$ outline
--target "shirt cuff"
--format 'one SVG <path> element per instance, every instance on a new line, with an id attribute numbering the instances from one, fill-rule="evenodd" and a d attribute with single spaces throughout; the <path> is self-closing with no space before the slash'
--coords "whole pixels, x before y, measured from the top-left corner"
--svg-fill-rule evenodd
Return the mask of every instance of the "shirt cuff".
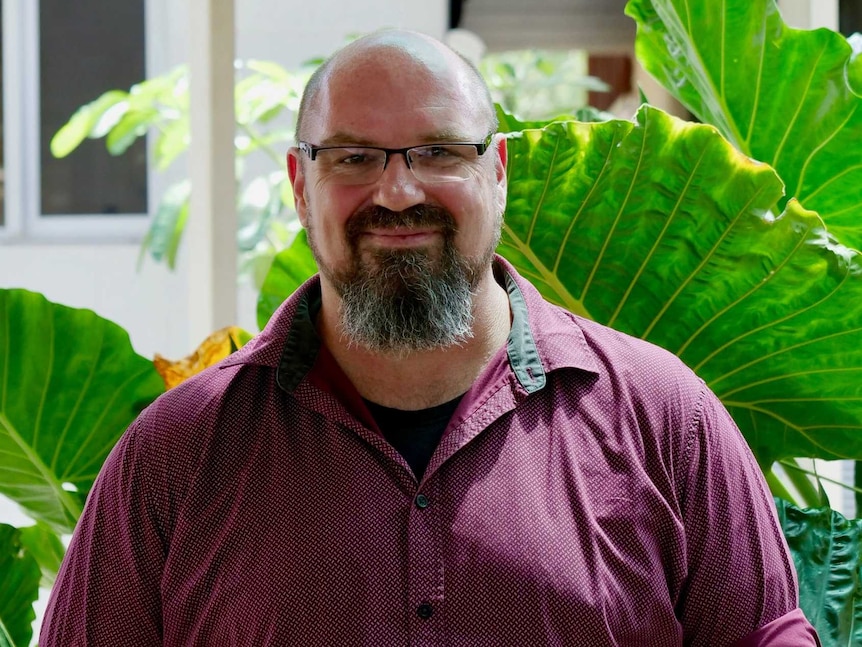
<path id="1" fill-rule="evenodd" d="M 805 617 L 801 609 L 797 608 L 792 611 L 776 619 L 734 643 L 732 647 L 785 647 L 789 646 L 800 647 L 807 647 L 812 646 L 821 647 L 821 643 L 814 629 Z"/>

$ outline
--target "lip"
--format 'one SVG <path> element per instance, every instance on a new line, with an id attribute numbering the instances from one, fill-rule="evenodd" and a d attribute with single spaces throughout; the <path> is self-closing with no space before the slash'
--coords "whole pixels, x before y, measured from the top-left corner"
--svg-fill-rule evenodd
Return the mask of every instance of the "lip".
<path id="1" fill-rule="evenodd" d="M 426 230 L 400 229 L 373 229 L 363 233 L 362 238 L 369 243 L 376 246 L 394 248 L 423 246 L 431 243 L 438 239 L 441 235 L 439 231 L 430 229 Z"/>

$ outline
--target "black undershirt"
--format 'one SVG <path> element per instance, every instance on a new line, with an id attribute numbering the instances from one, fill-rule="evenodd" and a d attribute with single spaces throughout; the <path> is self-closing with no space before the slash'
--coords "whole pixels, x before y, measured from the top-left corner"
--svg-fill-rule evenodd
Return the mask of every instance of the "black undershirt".
<path id="1" fill-rule="evenodd" d="M 462 396 L 453 400 L 430 408 L 414 411 L 401 410 L 382 406 L 367 400 L 365 402 L 387 441 L 401 454 L 411 468 L 417 480 L 421 480 L 430 459 L 439 442 L 444 431 Z"/>

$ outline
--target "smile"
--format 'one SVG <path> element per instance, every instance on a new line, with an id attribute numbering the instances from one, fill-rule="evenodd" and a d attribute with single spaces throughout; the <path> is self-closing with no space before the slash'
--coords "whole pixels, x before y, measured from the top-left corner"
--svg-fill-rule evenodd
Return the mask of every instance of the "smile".
<path id="1" fill-rule="evenodd" d="M 362 233 L 362 239 L 368 244 L 379 247 L 399 248 L 416 247 L 427 245 L 439 240 L 441 233 L 436 230 L 390 229 L 377 229 L 368 231 Z"/>

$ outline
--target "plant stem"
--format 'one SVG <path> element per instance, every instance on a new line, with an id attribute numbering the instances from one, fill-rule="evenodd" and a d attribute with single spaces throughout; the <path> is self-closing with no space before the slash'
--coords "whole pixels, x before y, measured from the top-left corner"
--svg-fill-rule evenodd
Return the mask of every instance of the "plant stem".
<path id="1" fill-rule="evenodd" d="M 817 477 L 819 480 L 828 482 L 857 493 L 858 494 L 862 494 L 862 484 L 853 486 L 841 481 L 817 474 L 816 472 L 803 468 L 797 465 L 789 465 L 786 463 L 787 459 L 784 459 L 778 462 L 783 466 L 789 467 L 798 471 Z"/>
<path id="2" fill-rule="evenodd" d="M 796 499 L 789 491 L 781 480 L 777 476 L 771 468 L 770 470 L 764 472 L 765 479 L 773 495 L 790 502 L 799 507 Z"/>
<path id="3" fill-rule="evenodd" d="M 258 148 L 264 152 L 280 167 L 283 160 L 269 144 L 264 143 L 258 133 L 257 133 L 250 127 L 246 124 L 238 124 L 238 127 L 254 141 L 258 144 Z"/>
<path id="4" fill-rule="evenodd" d="M 813 474 L 816 478 L 820 478 L 817 474 L 803 469 L 798 463 L 796 459 L 788 459 L 780 462 L 784 468 L 789 480 L 798 491 L 802 500 L 806 507 L 819 507 L 823 505 L 823 501 L 817 488 L 815 488 L 810 479 L 809 475 Z"/>

